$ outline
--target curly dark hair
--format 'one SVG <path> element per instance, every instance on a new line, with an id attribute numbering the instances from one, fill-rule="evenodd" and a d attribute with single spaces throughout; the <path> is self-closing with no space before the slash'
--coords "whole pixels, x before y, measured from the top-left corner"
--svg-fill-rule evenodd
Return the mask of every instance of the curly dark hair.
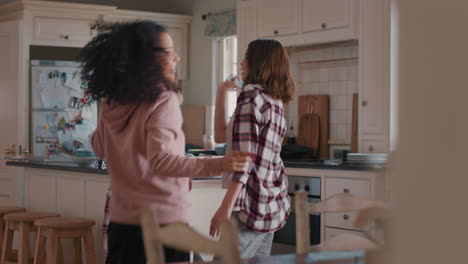
<path id="1" fill-rule="evenodd" d="M 80 55 L 82 63 L 82 77 L 88 81 L 87 93 L 91 95 L 93 102 L 105 98 L 109 102 L 114 100 L 121 104 L 128 104 L 144 102 L 153 102 L 162 92 L 167 90 L 178 91 L 176 83 L 166 79 L 162 73 L 164 67 L 158 57 L 165 56 L 165 50 L 158 46 L 161 34 L 167 31 L 165 27 L 150 21 L 136 21 L 125 23 L 117 23 L 105 25 L 104 30 L 84 47 Z"/>

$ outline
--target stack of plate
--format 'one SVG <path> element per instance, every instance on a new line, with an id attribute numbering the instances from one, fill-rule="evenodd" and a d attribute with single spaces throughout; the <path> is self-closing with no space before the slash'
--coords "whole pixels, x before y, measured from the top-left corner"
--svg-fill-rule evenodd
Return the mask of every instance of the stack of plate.
<path id="1" fill-rule="evenodd" d="M 347 156 L 347 160 L 348 162 L 353 164 L 368 165 L 381 165 L 385 164 L 388 160 L 388 155 L 386 154 L 379 154 L 359 153 L 348 153 Z"/>

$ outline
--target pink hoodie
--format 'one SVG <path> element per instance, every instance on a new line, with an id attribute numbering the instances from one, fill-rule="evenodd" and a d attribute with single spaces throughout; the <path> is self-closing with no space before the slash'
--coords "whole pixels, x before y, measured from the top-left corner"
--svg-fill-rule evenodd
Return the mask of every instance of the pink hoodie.
<path id="1" fill-rule="evenodd" d="M 112 189 L 112 196 L 110 204 L 110 217 L 111 221 L 124 224 L 140 224 L 139 216 L 142 208 L 148 206 L 156 208 L 161 223 L 182 222 L 189 222 L 189 210 L 190 204 L 188 200 L 189 184 L 189 177 L 206 177 L 220 175 L 222 171 L 221 159 L 199 159 L 184 157 L 185 138 L 182 128 L 183 120 L 176 92 L 163 92 L 153 104 L 143 103 L 136 105 L 122 105 L 115 102 L 100 104 L 100 117 L 98 126 L 91 139 L 92 145 L 96 155 L 103 158 L 106 162 L 111 179 Z"/>

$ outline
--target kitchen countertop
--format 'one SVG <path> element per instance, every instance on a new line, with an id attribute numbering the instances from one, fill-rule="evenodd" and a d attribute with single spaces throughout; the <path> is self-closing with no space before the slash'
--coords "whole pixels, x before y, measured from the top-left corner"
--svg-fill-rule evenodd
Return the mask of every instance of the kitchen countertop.
<path id="1" fill-rule="evenodd" d="M 45 169 L 66 171 L 75 172 L 95 174 L 108 175 L 108 169 L 100 169 L 94 166 L 85 166 L 70 162 L 71 163 L 56 163 L 52 162 L 30 161 L 27 162 L 23 161 L 6 161 L 6 166 L 12 166 L 32 168 Z M 380 166 L 372 166 L 372 167 L 360 165 L 345 163 L 338 165 L 327 165 L 322 162 L 314 161 L 283 161 L 285 168 L 302 168 L 306 169 L 329 170 L 339 170 L 362 171 L 372 171 L 384 169 L 384 167 Z M 215 177 L 193 178 L 195 180 L 208 180 L 219 179 L 222 177 Z"/>
<path id="2" fill-rule="evenodd" d="M 330 170 L 340 170 L 363 171 L 374 171 L 383 169 L 386 167 L 380 166 L 374 166 L 360 165 L 347 163 L 343 163 L 339 165 L 327 165 L 322 162 L 316 161 L 283 161 L 284 166 L 287 168 L 303 168 L 307 169 Z"/>
<path id="3" fill-rule="evenodd" d="M 70 162 L 71 163 L 57 163 L 51 162 L 29 161 L 28 162 L 22 161 L 6 161 L 6 166 L 12 166 L 43 169 L 56 170 L 73 172 L 86 173 L 95 174 L 108 175 L 108 169 L 100 169 L 94 166 L 85 166 Z M 216 177 L 193 178 L 193 180 L 208 180 L 221 179 L 221 175 Z"/>

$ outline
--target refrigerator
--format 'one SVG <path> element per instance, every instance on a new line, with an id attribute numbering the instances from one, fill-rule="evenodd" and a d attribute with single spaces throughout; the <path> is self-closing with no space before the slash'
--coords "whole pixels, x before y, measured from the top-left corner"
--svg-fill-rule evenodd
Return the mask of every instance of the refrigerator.
<path id="1" fill-rule="evenodd" d="M 91 98 L 85 92 L 87 85 L 87 81 L 81 77 L 81 71 L 79 62 L 63 61 L 31 60 L 31 89 L 30 93 L 31 97 L 30 103 L 31 107 L 30 118 L 30 141 L 31 150 L 34 156 L 43 157 L 66 157 L 72 155 L 76 149 L 80 148 L 91 149 L 89 137 L 95 129 L 97 125 L 98 111 L 96 102 L 92 103 Z"/>

